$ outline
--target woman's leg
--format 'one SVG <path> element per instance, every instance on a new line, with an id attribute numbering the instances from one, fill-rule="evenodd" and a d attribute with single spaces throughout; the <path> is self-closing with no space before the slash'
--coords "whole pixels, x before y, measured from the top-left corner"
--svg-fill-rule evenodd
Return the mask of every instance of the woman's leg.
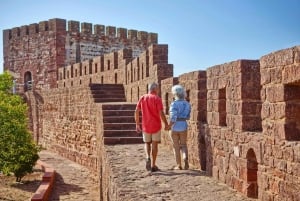
<path id="1" fill-rule="evenodd" d="M 184 161 L 184 169 L 188 169 L 189 168 L 188 157 L 187 139 L 187 131 L 182 131 L 184 132 L 180 132 L 179 137 L 180 149 L 182 153 L 182 157 Z"/>
<path id="2" fill-rule="evenodd" d="M 179 169 L 181 166 L 181 158 L 180 153 L 179 138 L 180 137 L 179 133 L 172 131 L 171 130 L 170 134 L 173 147 L 173 150 L 177 166 Z"/>

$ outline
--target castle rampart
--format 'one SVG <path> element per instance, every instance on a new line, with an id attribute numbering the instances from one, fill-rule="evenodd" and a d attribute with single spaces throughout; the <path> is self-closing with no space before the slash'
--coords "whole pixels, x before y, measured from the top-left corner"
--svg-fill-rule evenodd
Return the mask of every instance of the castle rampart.
<path id="1" fill-rule="evenodd" d="M 154 81 L 160 84 L 165 113 L 167 113 L 172 100 L 171 87 L 176 84 L 182 84 L 187 90 L 187 98 L 193 106 L 189 122 L 188 135 L 189 161 L 194 165 L 220 181 L 250 197 L 257 198 L 262 201 L 299 200 L 300 176 L 300 86 L 300 47 L 298 46 L 264 55 L 258 60 L 238 60 L 210 67 L 203 71 L 188 72 L 173 78 L 173 65 L 168 63 L 168 45 L 156 44 L 157 36 L 138 31 L 99 25 L 95 25 L 93 31 L 91 23 L 80 23 L 76 21 L 69 21 L 67 30 L 65 20 L 54 19 L 4 31 L 4 58 L 7 70 L 14 72 L 14 76 L 22 83 L 33 80 L 35 84 L 32 91 L 24 91 L 31 108 L 31 121 L 36 141 L 49 148 L 102 174 L 108 174 L 106 166 L 101 166 L 104 157 L 103 123 L 101 106 L 93 100 L 89 85 L 94 83 L 107 84 L 122 84 L 125 90 L 126 102 L 135 103 L 142 94 L 147 93 L 148 84 Z M 162 144 L 171 147 L 167 132 L 163 131 Z M 126 46 L 129 37 L 132 41 Z"/>
<path id="2" fill-rule="evenodd" d="M 88 60 L 61 68 L 58 71 L 59 77 L 58 84 L 58 88 L 70 87 L 87 86 L 92 83 L 120 84 L 124 84 L 125 89 L 128 102 L 137 101 L 140 95 L 147 92 L 148 83 L 155 81 L 159 83 L 164 79 L 173 76 L 173 66 L 167 63 L 168 61 L 166 54 L 167 54 L 168 45 L 152 45 L 142 54 L 136 58 L 132 58 L 132 50 L 126 49 L 96 57 L 92 60 Z"/>

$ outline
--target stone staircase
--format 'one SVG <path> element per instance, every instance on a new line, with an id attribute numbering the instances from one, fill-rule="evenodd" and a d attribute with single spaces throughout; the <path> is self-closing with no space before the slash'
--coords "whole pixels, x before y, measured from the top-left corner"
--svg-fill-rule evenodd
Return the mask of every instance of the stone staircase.
<path id="1" fill-rule="evenodd" d="M 110 102 L 126 102 L 125 94 L 123 85 L 121 84 L 90 84 L 90 89 L 95 102 L 95 103 Z"/>
<path id="2" fill-rule="evenodd" d="M 142 134 L 136 132 L 135 127 L 134 113 L 136 105 L 132 103 L 126 103 L 125 93 L 123 85 L 113 84 L 91 84 L 90 87 L 92 95 L 94 99 L 95 103 L 102 103 L 103 126 L 104 144 L 110 145 L 119 144 L 130 144 L 143 143 Z"/>
<path id="3" fill-rule="evenodd" d="M 135 127 L 134 113 L 135 109 L 135 104 L 125 103 L 121 104 L 102 104 L 103 119 L 104 139 L 104 144 L 128 144 L 143 143 L 142 138 L 142 134 L 136 132 Z"/>

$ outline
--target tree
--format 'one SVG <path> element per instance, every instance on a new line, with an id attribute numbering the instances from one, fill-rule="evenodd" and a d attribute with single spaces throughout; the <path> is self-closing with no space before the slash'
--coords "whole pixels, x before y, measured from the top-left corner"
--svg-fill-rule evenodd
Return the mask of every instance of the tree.
<path id="1" fill-rule="evenodd" d="M 13 173 L 16 178 L 16 182 L 20 182 L 22 177 L 24 177 L 27 173 L 31 173 L 35 164 L 39 157 L 38 153 L 40 149 L 34 142 L 31 135 L 27 125 L 28 120 L 27 117 L 27 112 L 28 108 L 27 105 L 22 98 L 18 95 L 12 94 L 13 81 L 12 77 L 9 73 L 5 72 L 2 74 L 0 74 L 0 171 L 7 175 Z"/>

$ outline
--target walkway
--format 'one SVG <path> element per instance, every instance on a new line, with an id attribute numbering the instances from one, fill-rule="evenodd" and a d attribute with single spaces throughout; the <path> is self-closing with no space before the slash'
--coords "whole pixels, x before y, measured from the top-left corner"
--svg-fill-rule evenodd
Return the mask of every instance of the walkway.
<path id="1" fill-rule="evenodd" d="M 70 160 L 64 158 L 55 153 L 43 150 L 39 155 L 41 160 L 50 165 L 56 170 L 56 179 L 52 193 L 49 201 L 99 201 L 99 187 L 98 189 L 99 184 L 97 183 L 95 174 L 88 169 Z"/>
<path id="2" fill-rule="evenodd" d="M 143 144 L 134 145 L 121 145 L 107 146 L 114 174 L 115 181 L 121 188 L 119 194 L 121 200 L 142 201 L 252 201 L 255 199 L 250 199 L 213 179 L 213 178 L 205 176 L 205 172 L 202 172 L 192 167 L 190 170 L 172 170 L 174 163 L 172 152 L 161 146 L 159 148 L 159 155 L 157 160 L 157 164 L 161 170 L 151 174 L 145 170 L 144 155 Z M 85 168 L 55 154 L 45 151 L 41 152 L 41 159 L 47 163 L 52 165 L 57 171 L 58 175 L 58 179 L 52 200 L 69 201 L 95 201 L 100 199 L 96 196 L 100 193 L 97 188 L 98 184 L 94 180 L 95 176 Z"/>

